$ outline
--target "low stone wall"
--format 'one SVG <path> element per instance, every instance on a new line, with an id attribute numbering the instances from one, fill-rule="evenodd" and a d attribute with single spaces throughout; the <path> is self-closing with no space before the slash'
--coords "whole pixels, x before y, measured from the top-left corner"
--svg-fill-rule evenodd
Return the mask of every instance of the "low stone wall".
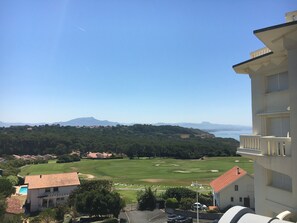
<path id="1" fill-rule="evenodd" d="M 192 211 L 188 211 L 177 209 L 167 208 L 165 209 L 166 213 L 173 213 L 178 215 L 182 215 L 188 217 L 193 217 L 191 218 L 196 219 L 196 212 Z M 213 213 L 199 212 L 199 219 L 204 219 L 211 220 L 220 219 L 223 214 L 224 213 Z"/>

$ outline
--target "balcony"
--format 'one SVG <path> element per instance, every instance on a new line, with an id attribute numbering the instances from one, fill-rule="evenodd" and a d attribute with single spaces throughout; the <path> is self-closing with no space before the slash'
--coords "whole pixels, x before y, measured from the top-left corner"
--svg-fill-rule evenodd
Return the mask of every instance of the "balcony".
<path id="1" fill-rule="evenodd" d="M 289 137 L 276 137 L 272 136 L 250 135 L 241 135 L 240 138 L 240 146 L 237 151 L 238 154 L 245 156 L 281 156 L 279 157 L 291 156 L 291 138 Z"/>

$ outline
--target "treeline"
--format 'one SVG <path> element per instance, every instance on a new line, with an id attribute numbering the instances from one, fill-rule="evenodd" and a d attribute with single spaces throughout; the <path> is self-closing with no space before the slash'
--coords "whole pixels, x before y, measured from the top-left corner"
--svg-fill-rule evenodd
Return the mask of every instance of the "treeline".
<path id="1" fill-rule="evenodd" d="M 72 151 L 78 150 L 82 153 L 89 152 L 111 152 L 117 154 L 125 154 L 131 158 L 136 157 L 168 157 L 188 159 L 193 158 L 199 158 L 203 156 L 231 156 L 236 154 L 236 149 L 238 146 L 238 141 L 230 138 L 216 138 L 212 135 L 197 129 L 192 129 L 175 126 L 163 126 L 141 125 L 137 124 L 132 126 L 96 127 L 97 128 L 81 127 L 72 127 L 68 126 L 64 127 L 57 125 L 49 125 L 29 127 L 30 126 L 23 126 L 4 128 L 0 128 L 0 154 L 10 155 L 15 154 L 22 155 L 26 154 L 33 155 L 54 154 L 59 155 L 68 154 Z"/>

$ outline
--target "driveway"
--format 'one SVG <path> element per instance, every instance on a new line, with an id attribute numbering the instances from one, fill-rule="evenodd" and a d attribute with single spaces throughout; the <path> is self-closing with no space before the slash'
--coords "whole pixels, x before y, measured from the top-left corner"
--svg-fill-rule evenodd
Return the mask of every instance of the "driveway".
<path id="1" fill-rule="evenodd" d="M 167 214 L 162 210 L 156 209 L 153 211 L 141 211 L 135 210 L 123 212 L 121 212 L 119 217 L 122 218 L 127 219 L 127 222 L 130 223 L 166 223 L 167 221 Z"/>

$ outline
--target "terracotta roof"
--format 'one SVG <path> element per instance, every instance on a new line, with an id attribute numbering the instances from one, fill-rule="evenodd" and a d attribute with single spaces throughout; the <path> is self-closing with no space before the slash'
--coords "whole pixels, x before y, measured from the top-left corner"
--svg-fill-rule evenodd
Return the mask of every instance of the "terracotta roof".
<path id="1" fill-rule="evenodd" d="M 23 206 L 20 200 L 15 197 L 10 197 L 6 199 L 7 203 L 7 205 L 6 212 L 8 213 L 17 214 L 24 213 Z"/>
<path id="2" fill-rule="evenodd" d="M 211 182 L 210 184 L 214 191 L 214 192 L 218 192 L 220 191 L 232 183 L 236 181 L 243 176 L 244 176 L 248 173 L 246 171 L 237 166 L 234 166 L 233 168 L 226 172 L 222 175 Z"/>
<path id="3" fill-rule="evenodd" d="M 75 171 L 70 173 L 48 174 L 44 175 L 36 175 L 26 176 L 25 179 L 25 184 L 28 184 L 28 189 L 32 189 L 45 188 L 54 187 L 71 186 L 80 185 L 80 181 L 79 180 L 78 175 Z"/>

